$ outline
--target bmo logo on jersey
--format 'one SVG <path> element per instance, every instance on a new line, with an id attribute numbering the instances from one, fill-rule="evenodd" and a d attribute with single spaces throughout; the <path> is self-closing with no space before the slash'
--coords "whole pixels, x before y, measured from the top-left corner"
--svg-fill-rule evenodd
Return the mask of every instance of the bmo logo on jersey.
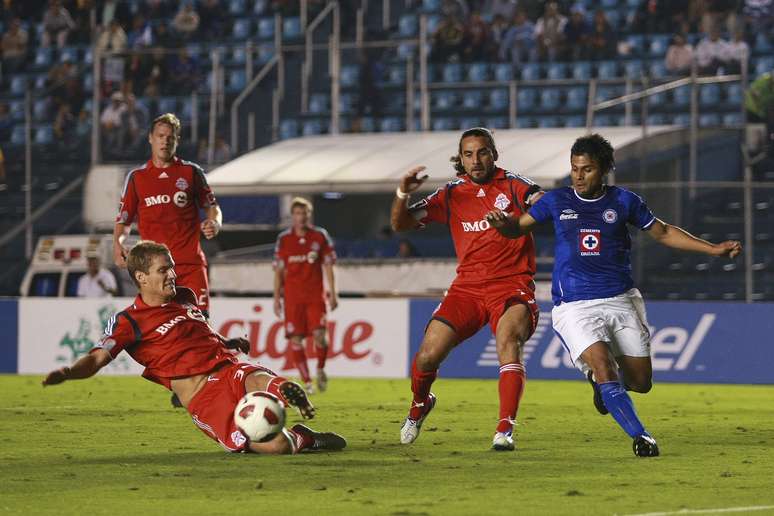
<path id="1" fill-rule="evenodd" d="M 487 230 L 491 227 L 489 222 L 485 219 L 480 221 L 470 222 L 463 221 L 461 222 L 464 232 L 479 232 Z"/>
<path id="2" fill-rule="evenodd" d="M 166 194 L 162 194 L 146 197 L 144 199 L 146 206 L 149 207 L 157 205 L 168 204 L 172 201 L 177 207 L 183 208 L 188 205 L 188 194 L 183 191 L 178 191 L 172 196 Z"/>

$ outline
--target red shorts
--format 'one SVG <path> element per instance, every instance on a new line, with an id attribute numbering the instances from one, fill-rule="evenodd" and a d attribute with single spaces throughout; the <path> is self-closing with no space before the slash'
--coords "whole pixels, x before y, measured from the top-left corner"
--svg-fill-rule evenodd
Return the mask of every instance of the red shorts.
<path id="1" fill-rule="evenodd" d="M 285 322 L 284 320 L 286 338 L 298 336 L 303 337 L 309 336 L 316 330 L 326 327 L 326 306 L 324 301 L 321 300 L 316 302 L 290 303 L 285 303 Z"/>
<path id="2" fill-rule="evenodd" d="M 539 309 L 535 299 L 532 278 L 519 276 L 492 280 L 485 283 L 462 283 L 454 282 L 439 306 L 431 317 L 447 324 L 454 329 L 461 342 L 474 335 L 488 322 L 495 335 L 500 318 L 508 307 L 517 304 L 524 304 L 529 310 L 531 324 L 530 337 L 536 328 L 539 314 Z"/>
<path id="3" fill-rule="evenodd" d="M 223 448 L 230 452 L 242 452 L 248 447 L 248 440 L 236 426 L 233 417 L 234 409 L 242 397 L 246 394 L 245 387 L 245 381 L 247 376 L 257 371 L 261 371 L 276 376 L 274 372 L 264 367 L 250 364 L 242 363 L 238 364 L 227 364 L 207 377 L 207 384 L 194 396 L 187 408 L 194 423 L 208 436 L 219 443 Z"/>
<path id="4" fill-rule="evenodd" d="M 207 271 L 206 266 L 193 264 L 176 264 L 174 269 L 177 276 L 176 284 L 182 286 L 189 288 L 195 293 L 199 309 L 203 311 L 209 311 L 209 295 Z"/>

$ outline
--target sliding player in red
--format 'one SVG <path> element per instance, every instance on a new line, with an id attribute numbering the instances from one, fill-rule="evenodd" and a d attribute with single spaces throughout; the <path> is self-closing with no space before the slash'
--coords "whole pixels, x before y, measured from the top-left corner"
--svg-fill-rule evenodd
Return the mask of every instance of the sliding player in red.
<path id="1" fill-rule="evenodd" d="M 170 250 L 164 245 L 144 240 L 131 249 L 127 258 L 127 268 L 140 292 L 132 305 L 114 315 L 106 326 L 104 337 L 92 350 L 69 367 L 63 367 L 49 373 L 43 381 L 43 386 L 59 384 L 67 380 L 90 378 L 124 350 L 144 368 L 144 377 L 174 392 L 199 428 L 228 451 L 285 454 L 317 449 L 338 450 L 347 446 L 342 437 L 332 433 L 318 433 L 301 424 L 285 430 L 266 443 L 251 442 L 236 426 L 233 416 L 234 409 L 246 392 L 266 391 L 278 397 L 288 406 L 296 407 L 304 418 L 313 418 L 315 411 L 302 387 L 261 366 L 238 362 L 231 348 L 246 352 L 249 346 L 245 339 L 225 339 L 211 328 L 198 306 L 194 292 L 187 288 L 175 286 L 176 276 Z"/>
<path id="2" fill-rule="evenodd" d="M 391 222 L 395 232 L 419 228 L 432 221 L 448 225 L 458 257 L 457 276 L 427 326 L 423 340 L 411 368 L 412 405 L 401 430 L 401 443 L 408 444 L 416 440 L 423 423 L 437 401 L 430 389 L 439 366 L 455 346 L 472 336 L 488 323 L 495 336 L 500 367 L 499 384 L 500 411 L 492 446 L 495 450 L 514 450 L 512 431 L 526 380 L 522 347 L 536 328 L 538 307 L 534 297 L 535 250 L 532 236 L 516 240 L 506 239 L 491 227 L 484 216 L 494 208 L 519 216 L 541 195 L 540 188 L 530 180 L 495 166 L 498 155 L 492 135 L 486 128 L 473 128 L 462 133 L 457 156 L 453 158 L 458 178 L 410 207 L 407 198 L 421 186 L 427 176 L 419 176 L 425 167 L 414 168 L 403 177 L 392 205 Z"/>
<path id="3" fill-rule="evenodd" d="M 307 336 L 313 336 L 317 358 L 317 386 L 321 392 L 327 389 L 328 380 L 324 369 L 328 350 L 326 314 L 326 298 L 331 310 L 335 310 L 338 304 L 333 266 L 336 258 L 333 242 L 326 230 L 310 223 L 312 204 L 306 199 L 298 197 L 291 201 L 292 226 L 278 235 L 275 248 L 274 311 L 277 317 L 282 317 L 284 300 L 284 321 L 286 336 L 290 342 L 290 352 L 309 393 L 313 391 L 304 345 Z M 323 272 L 329 289 L 324 291 Z"/>

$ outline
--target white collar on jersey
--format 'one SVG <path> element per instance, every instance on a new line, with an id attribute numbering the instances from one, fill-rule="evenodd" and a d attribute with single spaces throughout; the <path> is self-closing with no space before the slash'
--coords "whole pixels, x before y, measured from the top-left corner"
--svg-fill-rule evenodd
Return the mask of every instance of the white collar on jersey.
<path id="1" fill-rule="evenodd" d="M 585 202 L 596 202 L 604 198 L 607 194 L 608 190 L 606 185 L 603 185 L 603 191 L 602 195 L 597 198 L 593 199 L 587 199 L 580 196 L 575 189 L 571 187 L 573 191 L 573 192 L 578 199 Z"/>

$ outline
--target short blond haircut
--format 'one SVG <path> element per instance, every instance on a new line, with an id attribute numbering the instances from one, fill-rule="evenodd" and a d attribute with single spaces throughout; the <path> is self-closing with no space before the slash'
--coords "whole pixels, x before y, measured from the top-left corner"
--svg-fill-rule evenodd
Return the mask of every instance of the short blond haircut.
<path id="1" fill-rule="evenodd" d="M 293 209 L 298 206 L 306 208 L 311 215 L 313 210 L 313 206 L 311 202 L 305 198 L 301 197 L 296 197 L 291 200 L 290 212 L 292 213 Z"/>
<path id="2" fill-rule="evenodd" d="M 137 243 L 130 251 L 126 261 L 128 271 L 131 278 L 137 287 L 140 287 L 139 283 L 134 274 L 138 271 L 148 274 L 152 261 L 155 256 L 171 255 L 169 248 L 165 244 L 161 244 L 150 240 L 145 240 Z"/>
<path id="3" fill-rule="evenodd" d="M 149 133 L 153 133 L 156 125 L 162 123 L 168 125 L 174 129 L 175 136 L 179 138 L 181 130 L 181 123 L 179 119 L 175 114 L 171 113 L 166 113 L 157 117 L 153 120 L 151 124 Z"/>

